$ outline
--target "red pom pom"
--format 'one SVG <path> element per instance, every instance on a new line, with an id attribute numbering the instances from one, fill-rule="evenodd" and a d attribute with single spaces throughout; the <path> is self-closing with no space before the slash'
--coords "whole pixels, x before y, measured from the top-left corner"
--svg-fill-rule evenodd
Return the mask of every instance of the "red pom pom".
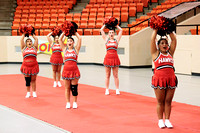
<path id="1" fill-rule="evenodd" d="M 58 37 L 61 33 L 62 32 L 59 27 L 55 26 L 53 26 L 55 27 L 51 29 L 52 33 L 53 31 L 52 36 L 57 36 L 58 34 Z"/>
<path id="2" fill-rule="evenodd" d="M 28 25 L 26 24 L 24 25 L 20 25 L 19 30 L 22 34 L 25 33 L 25 35 L 29 36 L 29 35 L 34 33 L 35 30 L 33 26 L 32 25 Z"/>
<path id="3" fill-rule="evenodd" d="M 150 19 L 150 20 L 149 24 L 151 28 L 155 29 L 162 30 L 166 28 L 166 21 L 167 19 L 166 18 L 162 16 L 156 16 L 158 15 L 154 16 Z"/>
<path id="4" fill-rule="evenodd" d="M 109 29 L 113 29 L 118 23 L 118 20 L 115 18 L 110 16 L 106 18 L 105 17 L 104 22 L 105 26 Z"/>
<path id="5" fill-rule="evenodd" d="M 75 27 L 75 23 L 73 21 L 73 23 L 70 21 L 65 21 L 64 24 L 61 25 L 62 32 L 63 31 L 64 31 L 66 36 L 70 36 L 75 35 L 76 31 L 77 30 L 75 29 L 79 27 Z"/>

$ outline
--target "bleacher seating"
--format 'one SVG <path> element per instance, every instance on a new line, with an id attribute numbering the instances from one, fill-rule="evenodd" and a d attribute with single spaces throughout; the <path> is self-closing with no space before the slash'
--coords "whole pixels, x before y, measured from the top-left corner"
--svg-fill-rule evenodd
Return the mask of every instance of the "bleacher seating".
<path id="1" fill-rule="evenodd" d="M 40 35 L 45 35 L 49 34 L 46 32 L 50 30 L 45 30 L 56 26 L 61 25 L 65 20 L 67 17 L 67 15 L 66 15 L 72 7 L 76 4 L 76 0 L 57 0 L 59 1 L 52 0 L 48 1 L 50 0 L 17 0 L 17 2 L 18 6 L 17 6 L 14 18 L 12 29 L 12 35 L 19 35 L 18 31 L 19 25 L 24 24 L 28 24 L 26 23 L 33 25 L 37 30 L 36 30 L 36 34 L 38 35 L 40 31 Z M 39 28 L 45 28 L 47 29 L 42 29 Z"/>
<path id="2" fill-rule="evenodd" d="M 99 30 L 103 24 L 103 21 L 105 17 L 111 16 L 115 17 L 119 20 L 119 24 L 123 22 L 128 22 L 129 17 L 134 17 L 139 12 L 143 12 L 144 7 L 148 7 L 149 0 L 90 0 L 89 4 L 83 9 L 81 13 L 68 13 L 70 8 L 71 10 L 76 3 L 76 0 L 56 0 L 58 1 L 50 0 L 17 0 L 18 7 L 16 9 L 12 29 L 12 35 L 20 35 L 17 30 L 21 24 L 29 24 L 33 25 L 36 29 L 36 35 L 47 35 L 51 28 L 55 26 L 60 26 L 63 22 L 67 20 L 76 22 L 80 29 L 78 29 L 79 34 L 83 35 L 100 35 Z M 148 21 L 144 22 L 138 26 L 132 27 L 135 25 L 147 19 L 164 11 L 181 3 L 182 2 L 193 1 L 195 0 L 167 0 L 162 3 L 155 8 L 149 13 L 145 16 L 138 18 L 130 24 L 128 24 L 128 28 L 123 28 L 123 35 L 129 35 L 129 27 L 130 29 L 130 34 L 133 34 L 142 29 L 148 27 Z M 159 2 L 156 0 L 151 0 L 151 2 Z"/>

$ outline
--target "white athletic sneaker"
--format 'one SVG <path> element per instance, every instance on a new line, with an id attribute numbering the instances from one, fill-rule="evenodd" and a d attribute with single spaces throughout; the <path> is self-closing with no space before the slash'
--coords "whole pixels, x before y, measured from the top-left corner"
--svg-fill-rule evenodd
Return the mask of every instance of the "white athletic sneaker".
<path id="1" fill-rule="evenodd" d="M 169 120 L 167 119 L 165 119 L 165 126 L 168 128 L 173 128 L 173 126 Z"/>
<path id="2" fill-rule="evenodd" d="M 76 102 L 73 102 L 73 109 L 76 109 L 78 107 Z"/>
<path id="3" fill-rule="evenodd" d="M 27 92 L 26 96 L 24 97 L 26 98 L 30 98 L 31 94 L 30 96 L 30 92 Z"/>
<path id="4" fill-rule="evenodd" d="M 53 86 L 53 87 L 57 87 L 57 84 L 55 80 Z"/>
<path id="5" fill-rule="evenodd" d="M 33 92 L 33 98 L 36 98 L 37 96 L 36 92 Z"/>
<path id="6" fill-rule="evenodd" d="M 109 95 L 109 89 L 106 89 L 105 95 Z"/>
<path id="7" fill-rule="evenodd" d="M 120 93 L 119 89 L 116 89 L 116 95 L 120 95 Z"/>
<path id="8" fill-rule="evenodd" d="M 62 87 L 61 83 L 60 82 L 59 80 L 57 83 L 58 87 Z"/>
<path id="9" fill-rule="evenodd" d="M 67 102 L 66 107 L 68 109 L 70 109 L 70 102 Z"/>
<path id="10" fill-rule="evenodd" d="M 160 127 L 161 129 L 165 127 L 165 125 L 163 119 L 160 119 L 158 122 L 159 129 Z"/>

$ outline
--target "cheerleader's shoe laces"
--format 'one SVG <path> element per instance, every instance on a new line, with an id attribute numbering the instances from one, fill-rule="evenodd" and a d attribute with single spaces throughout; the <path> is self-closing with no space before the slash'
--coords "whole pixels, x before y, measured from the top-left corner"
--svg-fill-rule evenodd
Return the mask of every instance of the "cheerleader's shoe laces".
<path id="1" fill-rule="evenodd" d="M 57 84 L 59 86 L 57 87 L 62 87 L 61 83 L 60 82 L 59 80 Z"/>
<path id="2" fill-rule="evenodd" d="M 67 102 L 66 107 L 68 109 L 70 109 L 70 104 L 71 103 Z"/>
<path id="3" fill-rule="evenodd" d="M 31 94 L 30 96 L 30 92 L 27 92 L 26 96 L 24 97 L 26 98 L 30 98 Z"/>
<path id="4" fill-rule="evenodd" d="M 158 121 L 158 125 L 160 129 L 161 127 L 161 129 L 165 127 L 164 121 L 161 119 Z"/>
<path id="5" fill-rule="evenodd" d="M 73 102 L 73 109 L 77 109 L 77 107 L 78 107 L 76 102 Z"/>
<path id="6" fill-rule="evenodd" d="M 55 80 L 53 86 L 53 87 L 57 87 L 57 84 Z"/>
<path id="7" fill-rule="evenodd" d="M 36 92 L 33 92 L 33 98 L 36 98 L 37 96 Z"/>
<path id="8" fill-rule="evenodd" d="M 165 126 L 168 128 L 173 128 L 173 126 L 169 120 L 167 118 L 165 121 Z"/>
<path id="9" fill-rule="evenodd" d="M 105 95 L 109 95 L 109 91 L 110 90 L 106 89 Z"/>

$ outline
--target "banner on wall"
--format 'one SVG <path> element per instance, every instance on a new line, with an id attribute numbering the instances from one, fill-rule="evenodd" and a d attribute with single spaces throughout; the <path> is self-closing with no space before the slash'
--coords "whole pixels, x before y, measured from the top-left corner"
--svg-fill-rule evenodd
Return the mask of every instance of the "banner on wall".
<path id="1" fill-rule="evenodd" d="M 50 46 L 49 42 L 42 40 L 38 40 L 38 44 L 39 42 L 38 47 L 38 52 L 36 53 L 41 54 L 46 54 L 51 55 L 52 54 L 51 45 Z M 66 46 L 67 40 L 67 39 L 65 39 L 64 43 Z M 62 51 L 62 55 L 65 55 L 63 53 Z"/>

